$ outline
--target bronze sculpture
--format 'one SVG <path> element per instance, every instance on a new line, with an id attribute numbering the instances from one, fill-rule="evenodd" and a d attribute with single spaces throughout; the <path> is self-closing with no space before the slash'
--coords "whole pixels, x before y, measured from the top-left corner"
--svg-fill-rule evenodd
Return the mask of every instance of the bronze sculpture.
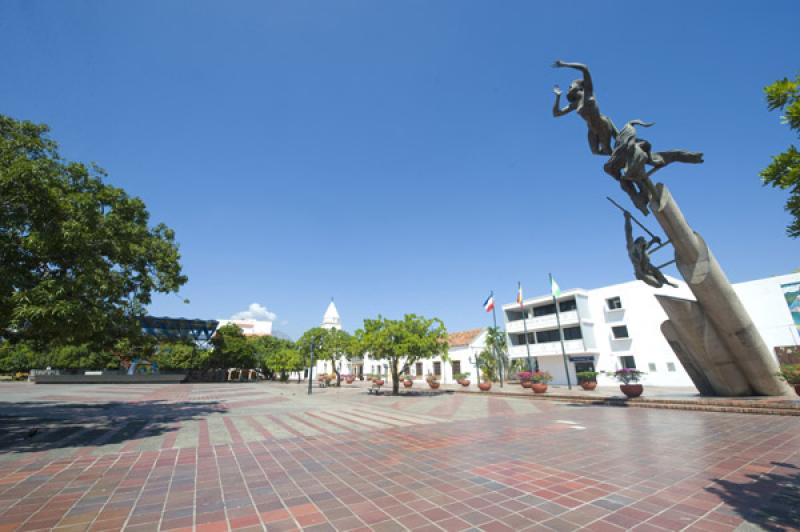
<path id="1" fill-rule="evenodd" d="M 600 113 L 599 106 L 595 97 L 592 79 L 587 66 L 579 63 L 569 63 L 558 60 L 552 65 L 557 68 L 566 67 L 582 71 L 583 79 L 575 80 L 571 83 L 566 97 L 569 103 L 566 107 L 560 108 L 561 89 L 556 85 L 553 90 L 556 96 L 553 108 L 553 117 L 559 117 L 575 111 L 584 119 L 588 127 L 588 140 L 591 152 L 597 155 L 612 155 L 612 140 L 616 138 L 618 132 L 612 121 L 606 116 Z"/>

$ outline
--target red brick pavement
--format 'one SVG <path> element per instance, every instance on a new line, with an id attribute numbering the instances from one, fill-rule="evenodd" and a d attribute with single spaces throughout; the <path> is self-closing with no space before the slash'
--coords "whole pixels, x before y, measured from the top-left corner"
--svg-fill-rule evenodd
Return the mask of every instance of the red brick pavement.
<path id="1" fill-rule="evenodd" d="M 0 530 L 272 530 L 575 530 L 733 530 L 746 522 L 772 530 L 800 528 L 800 420 L 757 416 L 540 404 L 537 415 L 515 415 L 506 398 L 455 398 L 436 411 L 425 403 L 428 398 L 387 399 L 382 405 L 396 413 L 379 429 L 373 425 L 381 417 L 366 411 L 359 431 L 347 431 L 356 420 L 298 409 L 290 414 L 273 411 L 267 417 L 292 435 L 279 439 L 250 415 L 241 416 L 239 427 L 260 427 L 258 440 L 249 440 L 238 432 L 231 409 L 219 414 L 231 444 L 213 444 L 208 419 L 199 419 L 196 447 L 174 449 L 175 432 L 167 432 L 161 449 L 142 450 L 126 441 L 117 452 L 94 455 L 92 450 L 110 437 L 107 431 L 67 456 L 55 457 L 52 451 L 0 454 Z M 441 418 L 442 422 L 406 426 L 412 409 Z M 490 412 L 490 417 L 451 421 L 469 407 Z M 310 438 L 297 429 L 319 427 L 320 418 L 331 426 Z M 133 438 L 147 431 L 139 428 Z"/>

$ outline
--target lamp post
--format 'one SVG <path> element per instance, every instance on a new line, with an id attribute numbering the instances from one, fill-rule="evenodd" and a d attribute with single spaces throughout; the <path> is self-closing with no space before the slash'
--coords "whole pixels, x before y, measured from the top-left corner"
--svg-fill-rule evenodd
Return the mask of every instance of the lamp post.
<path id="1" fill-rule="evenodd" d="M 308 395 L 312 395 L 312 379 L 314 363 L 314 340 L 313 337 L 310 343 L 310 362 L 308 374 Z"/>

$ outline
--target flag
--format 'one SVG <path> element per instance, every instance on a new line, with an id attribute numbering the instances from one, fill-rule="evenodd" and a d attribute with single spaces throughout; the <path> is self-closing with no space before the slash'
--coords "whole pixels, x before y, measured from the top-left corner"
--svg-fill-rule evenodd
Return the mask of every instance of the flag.
<path id="1" fill-rule="evenodd" d="M 521 308 L 523 305 L 523 294 L 522 290 L 521 283 L 518 283 L 518 290 L 516 302 L 517 301 Z"/>
<path id="2" fill-rule="evenodd" d="M 558 297 L 562 294 L 560 288 L 555 280 L 552 275 L 550 275 L 551 287 L 551 292 L 553 297 Z"/>
<path id="3" fill-rule="evenodd" d="M 483 305 L 485 309 L 486 312 L 490 312 L 493 310 L 494 306 L 494 302 L 493 293 L 490 293 L 489 297 L 486 299 Z"/>

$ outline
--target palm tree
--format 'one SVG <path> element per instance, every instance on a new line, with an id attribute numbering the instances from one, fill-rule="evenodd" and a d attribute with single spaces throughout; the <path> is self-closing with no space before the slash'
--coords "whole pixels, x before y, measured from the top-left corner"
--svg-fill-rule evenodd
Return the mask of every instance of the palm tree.
<path id="1" fill-rule="evenodd" d="M 507 337 L 504 331 L 497 327 L 491 327 L 487 328 L 486 343 L 487 350 L 490 350 L 498 363 L 503 369 L 500 373 L 500 379 L 502 384 L 505 369 L 509 368 L 509 363 L 507 351 Z"/>

